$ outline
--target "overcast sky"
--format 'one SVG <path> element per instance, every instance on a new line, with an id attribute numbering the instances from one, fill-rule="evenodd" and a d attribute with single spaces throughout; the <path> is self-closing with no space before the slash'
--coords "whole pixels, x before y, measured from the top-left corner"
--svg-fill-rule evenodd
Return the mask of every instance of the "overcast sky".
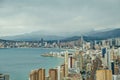
<path id="1" fill-rule="evenodd" d="M 27 33 L 35 31 L 44 31 L 55 32 L 56 34 L 60 32 L 70 32 L 81 31 L 85 31 L 93 29 L 99 29 L 116 27 L 120 28 L 120 0 L 0 0 L 0 36 L 15 35 L 23 33 Z"/>

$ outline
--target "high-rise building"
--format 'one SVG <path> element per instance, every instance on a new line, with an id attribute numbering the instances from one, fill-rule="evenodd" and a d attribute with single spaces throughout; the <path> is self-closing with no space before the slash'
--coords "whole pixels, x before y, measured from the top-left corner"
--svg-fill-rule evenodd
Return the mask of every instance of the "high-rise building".
<path id="1" fill-rule="evenodd" d="M 115 52 L 114 47 L 113 47 L 110 52 L 112 62 L 113 61 L 115 60 Z"/>
<path id="2" fill-rule="evenodd" d="M 58 80 L 58 73 L 57 69 L 49 69 L 49 76 L 51 80 Z"/>
<path id="3" fill-rule="evenodd" d="M 65 65 L 63 65 L 65 64 L 61 65 L 60 69 L 61 67 L 60 72 L 60 80 L 62 80 L 65 76 Z"/>
<path id="4" fill-rule="evenodd" d="M 115 38 L 115 46 L 120 46 L 120 38 Z"/>
<path id="5" fill-rule="evenodd" d="M 76 57 L 75 55 L 76 61 L 74 62 L 75 64 L 74 63 L 75 68 L 79 68 L 82 72 L 83 68 L 83 55 L 82 57 L 83 52 L 81 51 L 76 51 Z"/>
<path id="6" fill-rule="evenodd" d="M 96 73 L 96 80 L 112 80 L 112 71 L 110 70 L 97 70 Z"/>
<path id="7" fill-rule="evenodd" d="M 4 80 L 4 75 L 2 74 L 0 74 L 0 80 Z"/>
<path id="8" fill-rule="evenodd" d="M 51 80 L 48 75 L 46 78 L 45 76 L 45 80 Z"/>
<path id="9" fill-rule="evenodd" d="M 87 63 L 86 70 L 88 72 L 90 72 L 92 69 L 92 64 L 91 63 Z"/>
<path id="10" fill-rule="evenodd" d="M 113 44 L 112 39 L 107 40 L 109 41 L 109 46 L 113 46 Z"/>
<path id="11" fill-rule="evenodd" d="M 0 74 L 0 80 L 9 80 L 10 78 L 8 74 Z"/>
<path id="12" fill-rule="evenodd" d="M 82 57 L 83 52 L 79 52 L 78 58 L 79 64 L 79 68 L 82 72 L 83 68 L 83 55 Z"/>
<path id="13" fill-rule="evenodd" d="M 30 74 L 30 80 L 38 80 L 38 71 L 37 70 L 33 70 Z"/>
<path id="14" fill-rule="evenodd" d="M 120 75 L 113 75 L 113 80 L 120 80 Z"/>
<path id="15" fill-rule="evenodd" d="M 69 76 L 68 75 L 68 52 L 66 50 L 65 55 L 65 77 Z"/>
<path id="16" fill-rule="evenodd" d="M 119 69 L 118 65 L 115 65 L 114 70 L 114 74 L 117 75 L 119 74 Z"/>
<path id="17" fill-rule="evenodd" d="M 44 46 L 44 39 L 42 37 L 41 39 L 40 43 L 41 41 L 41 46 Z"/>
<path id="18" fill-rule="evenodd" d="M 107 52 L 106 48 L 102 48 L 102 58 L 105 58 L 106 50 Z"/>
<path id="19" fill-rule="evenodd" d="M 111 60 L 110 49 L 107 53 L 107 57 L 108 65 L 108 69 L 111 70 Z"/>
<path id="20" fill-rule="evenodd" d="M 103 58 L 103 62 L 106 67 L 110 70 L 111 70 L 111 53 L 110 55 L 111 50 L 107 49 L 106 50 L 105 57 Z"/>
<path id="21" fill-rule="evenodd" d="M 84 39 L 82 35 L 81 38 L 80 46 L 82 49 L 83 51 L 85 47 L 84 44 Z"/>
<path id="22" fill-rule="evenodd" d="M 57 68 L 58 80 L 60 80 L 60 69 L 61 69 L 59 65 Z"/>
<path id="23" fill-rule="evenodd" d="M 111 67 L 112 73 L 114 76 L 115 65 L 113 61 L 111 63 Z"/>
<path id="24" fill-rule="evenodd" d="M 4 80 L 9 80 L 10 78 L 10 76 L 6 74 L 5 76 L 4 74 Z"/>
<path id="25" fill-rule="evenodd" d="M 34 70 L 32 71 L 31 72 L 29 76 L 30 80 L 34 80 Z"/>
<path id="26" fill-rule="evenodd" d="M 120 57 L 120 48 L 118 48 L 118 54 Z"/>
<path id="27" fill-rule="evenodd" d="M 38 70 L 38 79 L 41 80 L 45 80 L 45 69 L 41 69 L 43 68 L 39 69 Z"/>
<path id="28" fill-rule="evenodd" d="M 45 80 L 45 69 L 41 69 L 43 68 L 37 70 L 33 70 L 30 74 L 30 80 Z"/>
<path id="29" fill-rule="evenodd" d="M 74 58 L 72 56 L 68 58 L 68 63 L 69 61 L 68 66 L 70 68 L 72 68 L 74 63 Z"/>
<path id="30" fill-rule="evenodd" d="M 111 71 L 111 53 L 110 52 L 112 51 L 104 47 L 103 49 L 102 47 L 102 62 L 105 68 L 109 68 Z"/>

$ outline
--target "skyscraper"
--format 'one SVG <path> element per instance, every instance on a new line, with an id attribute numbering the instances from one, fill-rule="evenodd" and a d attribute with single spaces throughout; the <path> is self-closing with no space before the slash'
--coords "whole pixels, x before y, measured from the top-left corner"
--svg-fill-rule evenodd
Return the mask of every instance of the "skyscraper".
<path id="1" fill-rule="evenodd" d="M 6 74 L 5 76 L 4 74 L 4 80 L 9 80 L 10 76 Z"/>
<path id="2" fill-rule="evenodd" d="M 65 64 L 63 64 L 62 66 L 61 64 L 60 75 L 60 80 L 62 80 L 65 76 Z"/>
<path id="3" fill-rule="evenodd" d="M 45 80 L 45 69 L 41 69 L 43 68 L 37 70 L 33 70 L 30 74 L 30 80 Z"/>
<path id="4" fill-rule="evenodd" d="M 110 70 L 97 70 L 96 73 L 96 80 L 112 80 L 112 71 Z"/>
<path id="5" fill-rule="evenodd" d="M 41 69 L 43 68 L 39 69 L 38 70 L 38 80 L 45 80 L 45 69 Z"/>
<path id="6" fill-rule="evenodd" d="M 108 57 L 107 59 L 108 63 L 108 67 L 110 71 L 111 69 L 111 60 L 110 49 L 107 53 L 107 57 Z"/>
<path id="7" fill-rule="evenodd" d="M 5 74 L 0 74 L 0 80 L 9 80 L 9 75 L 7 74 L 3 75 Z"/>
<path id="8" fill-rule="evenodd" d="M 69 56 L 69 63 L 68 64 L 69 68 L 72 68 L 74 63 L 72 55 L 70 58 Z"/>
<path id="9" fill-rule="evenodd" d="M 65 55 L 65 77 L 69 76 L 68 75 L 68 52 L 66 50 Z"/>
<path id="10" fill-rule="evenodd" d="M 38 75 L 37 70 L 33 70 L 30 74 L 30 80 L 38 80 Z"/>
<path id="11" fill-rule="evenodd" d="M 44 46 L 44 39 L 42 37 L 41 39 L 40 43 L 41 41 L 41 46 Z"/>
<path id="12" fill-rule="evenodd" d="M 115 65 L 113 61 L 111 63 L 111 67 L 112 73 L 114 76 Z"/>
<path id="13" fill-rule="evenodd" d="M 105 58 L 106 50 L 106 48 L 102 48 L 102 58 Z"/>
<path id="14" fill-rule="evenodd" d="M 58 80 L 58 73 L 57 69 L 49 69 L 49 76 L 51 80 Z"/>
<path id="15" fill-rule="evenodd" d="M 83 36 L 81 36 L 81 41 L 80 48 L 81 46 L 83 51 L 84 48 L 84 43 Z"/>
<path id="16" fill-rule="evenodd" d="M 60 66 L 57 67 L 57 68 L 58 80 L 60 80 Z"/>
<path id="17" fill-rule="evenodd" d="M 83 52 L 79 52 L 78 58 L 79 64 L 79 68 L 82 72 L 83 68 L 83 55 L 82 57 Z"/>

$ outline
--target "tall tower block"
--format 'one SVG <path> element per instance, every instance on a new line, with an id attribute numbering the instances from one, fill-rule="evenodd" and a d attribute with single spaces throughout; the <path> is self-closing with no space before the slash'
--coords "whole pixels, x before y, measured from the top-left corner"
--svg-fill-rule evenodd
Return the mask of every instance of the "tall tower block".
<path id="1" fill-rule="evenodd" d="M 96 80 L 112 80 L 112 71 L 110 70 L 97 70 L 96 73 Z"/>
<path id="2" fill-rule="evenodd" d="M 66 51 L 65 54 L 65 77 L 69 76 L 68 75 L 68 51 Z"/>
<path id="3" fill-rule="evenodd" d="M 49 69 L 49 74 L 50 80 L 58 80 L 58 74 L 57 69 Z"/>

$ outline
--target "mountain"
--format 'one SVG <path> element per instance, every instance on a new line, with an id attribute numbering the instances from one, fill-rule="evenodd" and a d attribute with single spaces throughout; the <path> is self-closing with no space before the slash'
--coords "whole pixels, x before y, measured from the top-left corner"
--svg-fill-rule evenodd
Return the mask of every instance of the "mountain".
<path id="1" fill-rule="evenodd" d="M 81 34 L 83 36 L 84 40 L 88 41 L 99 40 L 105 39 L 112 38 L 120 37 L 120 28 L 116 28 L 118 29 L 111 29 L 101 30 L 97 31 L 99 30 L 95 31 L 90 31 L 87 33 L 82 33 L 78 31 L 70 33 L 71 32 L 67 33 L 68 32 L 64 33 L 59 33 L 59 35 L 52 32 L 39 31 L 28 33 L 23 34 L 19 35 L 13 36 L 0 37 L 0 39 L 9 40 L 25 41 L 37 41 L 41 40 L 42 37 L 43 39 L 48 41 L 49 40 L 55 40 L 68 41 L 72 41 L 77 40 L 81 38 Z"/>
<path id="2" fill-rule="evenodd" d="M 88 36 L 93 37 L 97 37 L 103 39 L 113 38 L 120 37 L 120 28 L 115 29 L 106 31 L 102 31 L 96 32 L 98 31 L 91 33 L 90 32 Z"/>
<path id="3" fill-rule="evenodd" d="M 115 38 L 120 37 L 120 28 L 116 28 L 118 29 L 114 29 L 110 30 L 112 29 L 107 30 L 106 28 L 106 30 L 94 31 L 89 32 L 83 35 L 82 35 L 84 40 L 88 41 L 101 40 L 111 38 Z M 61 41 L 71 41 L 78 40 L 82 37 L 80 36 L 71 36 L 73 37 L 66 38 Z"/>
<path id="4" fill-rule="evenodd" d="M 42 37 L 44 40 L 61 40 L 68 37 L 76 36 L 80 36 L 82 33 L 82 35 L 88 31 L 83 31 L 69 32 L 70 31 L 66 32 L 68 31 L 64 32 L 58 32 L 54 33 L 56 32 L 52 32 L 48 31 L 50 32 L 44 31 L 36 31 L 34 32 L 26 33 L 19 35 L 14 36 L 10 36 L 0 37 L 0 39 L 11 40 L 24 41 L 37 41 L 41 40 Z"/>
<path id="5" fill-rule="evenodd" d="M 44 40 L 57 40 L 65 38 L 61 36 L 57 36 L 51 33 L 42 32 L 41 30 L 41 32 L 39 31 L 35 32 L 27 33 L 23 34 L 14 36 L 10 36 L 0 37 L 0 39 L 11 40 L 24 41 L 37 41 L 41 40 L 42 37 Z"/>

